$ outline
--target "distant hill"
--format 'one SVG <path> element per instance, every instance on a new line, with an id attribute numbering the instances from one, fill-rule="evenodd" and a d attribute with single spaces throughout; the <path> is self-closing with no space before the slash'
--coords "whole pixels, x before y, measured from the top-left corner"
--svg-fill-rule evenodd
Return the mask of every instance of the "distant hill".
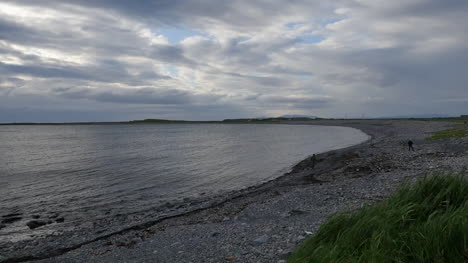
<path id="1" fill-rule="evenodd" d="M 221 122 L 226 123 L 270 123 L 274 122 L 291 121 L 304 121 L 317 120 L 321 119 L 316 117 L 315 118 L 305 117 L 276 117 L 274 118 L 251 118 L 231 119 L 225 119 Z"/>
<path id="2" fill-rule="evenodd" d="M 320 118 L 316 116 L 304 115 L 290 114 L 288 115 L 284 115 L 277 117 L 280 118 L 306 118 L 315 119 Z"/>
<path id="3" fill-rule="evenodd" d="M 180 120 L 176 120 L 158 119 L 146 119 L 142 120 L 137 120 L 129 121 L 129 123 L 183 123 L 192 122 L 190 121 Z"/>

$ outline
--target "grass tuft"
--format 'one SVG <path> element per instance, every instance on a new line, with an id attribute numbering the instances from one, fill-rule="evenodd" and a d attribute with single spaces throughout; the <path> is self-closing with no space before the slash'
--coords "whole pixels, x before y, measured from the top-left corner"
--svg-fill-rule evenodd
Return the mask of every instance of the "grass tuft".
<path id="1" fill-rule="evenodd" d="M 437 263 L 468 262 L 468 181 L 461 175 L 438 175 L 423 179 L 414 184 L 404 186 L 388 199 L 379 203 L 365 207 L 361 210 L 338 214 L 329 219 L 319 230 L 316 234 L 304 242 L 292 255 L 288 261 L 289 263 L 322 262 L 352 263 L 359 262 L 432 262 Z"/>

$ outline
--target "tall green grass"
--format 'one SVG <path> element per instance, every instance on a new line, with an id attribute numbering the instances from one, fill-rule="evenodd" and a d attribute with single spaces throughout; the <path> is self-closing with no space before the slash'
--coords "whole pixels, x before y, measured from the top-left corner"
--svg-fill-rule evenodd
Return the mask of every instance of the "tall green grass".
<path id="1" fill-rule="evenodd" d="M 341 263 L 370 262 L 409 262 L 432 262 L 437 263 L 468 262 L 468 181 L 461 175 L 437 175 L 419 181 L 414 184 L 404 186 L 387 200 L 364 208 L 360 210 L 336 215 L 323 225 L 316 234 L 302 244 L 293 254 L 288 261 L 289 263 L 304 262 L 320 263 L 325 262 Z"/>

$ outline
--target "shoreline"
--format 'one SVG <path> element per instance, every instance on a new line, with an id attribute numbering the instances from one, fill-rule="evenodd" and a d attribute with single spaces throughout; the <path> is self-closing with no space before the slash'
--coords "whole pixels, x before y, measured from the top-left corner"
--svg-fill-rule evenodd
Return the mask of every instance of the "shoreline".
<path id="1" fill-rule="evenodd" d="M 404 154 L 398 157 L 407 158 L 408 154 L 404 145 L 394 145 L 401 139 L 411 136 L 417 136 L 415 145 L 430 145 L 431 149 L 422 153 L 424 154 L 436 152 L 445 147 L 446 143 L 420 141 L 428 133 L 448 127 L 447 123 L 384 120 L 356 121 L 324 121 L 287 123 L 338 126 L 356 128 L 371 136 L 369 140 L 354 146 L 317 154 L 319 161 L 313 169 L 310 158 L 301 161 L 292 168 L 291 172 L 265 183 L 241 190 L 229 198 L 185 214 L 171 216 L 121 230 L 69 248 L 53 251 L 55 247 L 47 246 L 36 256 L 19 256 L 7 258 L 0 258 L 0 262 L 19 262 L 44 258 L 41 262 L 110 262 L 123 260 L 129 262 L 155 261 L 160 262 L 278 262 L 284 260 L 294 247 L 309 233 L 313 233 L 324 219 L 335 212 L 358 208 L 363 204 L 381 199 L 393 190 L 398 181 L 416 178 L 418 174 L 427 173 L 429 169 L 423 169 L 415 174 L 410 167 L 401 167 L 390 162 L 392 158 L 384 158 L 375 154 L 387 154 L 388 149 L 381 146 L 390 146 L 400 149 Z M 364 198 L 353 196 L 356 191 L 344 191 L 343 189 L 356 184 L 356 189 L 366 188 L 365 180 L 371 178 L 384 180 L 385 184 L 371 185 L 378 190 L 367 194 Z M 463 158 L 467 154 L 461 153 L 456 146 L 444 152 L 456 152 L 455 158 Z M 386 174 L 404 172 L 393 178 Z M 304 199 L 316 201 L 304 204 Z M 450 165 L 456 169 L 463 166 Z M 331 206 L 323 205 L 328 202 Z"/>
<path id="2" fill-rule="evenodd" d="M 49 230 L 40 229 L 41 232 L 50 232 L 42 236 L 33 234 L 39 238 L 22 239 L 15 241 L 0 242 L 0 262 L 20 262 L 33 261 L 58 256 L 86 245 L 117 235 L 121 235 L 131 231 L 140 231 L 152 226 L 163 221 L 186 216 L 221 205 L 227 202 L 262 191 L 274 186 L 275 182 L 282 177 L 289 175 L 300 162 L 310 159 L 311 155 L 300 161 L 292 164 L 288 167 L 281 170 L 287 170 L 274 177 L 240 189 L 227 191 L 222 194 L 208 195 L 197 198 L 173 202 L 147 210 L 152 212 L 146 213 L 146 210 L 124 214 L 127 216 L 138 215 L 146 218 L 150 217 L 150 220 L 142 221 L 119 222 L 119 219 L 104 219 L 106 225 L 106 229 L 99 228 L 96 226 L 93 230 L 96 234 L 76 236 L 72 233 L 85 231 L 90 229 L 77 227 L 73 231 Z M 24 247 L 30 250 L 29 252 L 11 253 L 16 255 L 4 258 L 2 258 L 2 246 L 13 245 L 17 251 Z M 358 145 L 368 141 L 372 137 L 358 129 L 355 129 L 367 137 L 365 141 L 359 142 L 343 148 L 333 149 L 315 153 L 317 155 L 338 150 L 344 149 Z M 314 125 L 314 123 L 276 123 L 278 124 L 264 123 L 271 125 Z M 70 238 L 83 239 L 78 242 L 68 241 Z M 165 213 L 160 213 L 161 209 L 166 209 Z M 96 219 L 96 222 L 104 220 Z M 55 246 L 51 250 L 50 246 Z M 228 123 L 228 125 L 238 125 L 232 124 Z M 58 234 L 56 238 L 54 233 Z"/>

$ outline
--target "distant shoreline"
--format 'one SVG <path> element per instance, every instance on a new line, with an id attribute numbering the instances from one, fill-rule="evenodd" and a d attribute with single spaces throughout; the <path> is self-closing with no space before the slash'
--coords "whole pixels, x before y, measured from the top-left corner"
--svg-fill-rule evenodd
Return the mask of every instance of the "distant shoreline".
<path id="1" fill-rule="evenodd" d="M 228 119 L 217 121 L 199 121 L 177 120 L 155 119 L 134 120 L 130 121 L 93 122 L 30 122 L 0 123 L 0 125 L 114 125 L 139 124 L 215 124 L 238 123 L 276 123 L 286 121 L 309 121 L 320 120 L 320 118 L 315 119 L 309 118 L 267 118 L 263 119 L 255 118 L 247 118 L 243 119 Z"/>
<path id="2" fill-rule="evenodd" d="M 170 120 L 168 119 L 149 119 L 125 121 L 79 122 L 20 122 L 0 123 L 0 126 L 15 125 L 117 125 L 140 124 L 247 124 L 251 123 L 258 124 L 267 123 L 271 124 L 276 123 L 285 123 L 308 121 L 306 122 L 335 121 L 391 121 L 389 120 L 397 121 L 401 120 L 422 121 L 452 121 L 457 122 L 468 121 L 468 115 L 463 115 L 459 117 L 446 117 L 424 118 L 372 118 L 364 119 L 366 118 L 359 119 L 323 118 L 294 117 L 290 118 L 279 117 L 273 118 L 250 118 L 230 119 L 226 119 L 218 121 L 213 120 L 209 121 Z"/>

